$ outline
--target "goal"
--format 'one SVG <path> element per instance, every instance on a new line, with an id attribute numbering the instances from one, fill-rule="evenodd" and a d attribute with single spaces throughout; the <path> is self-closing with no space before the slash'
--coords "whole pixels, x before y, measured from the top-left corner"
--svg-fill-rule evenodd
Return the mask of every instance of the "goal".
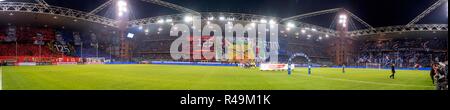
<path id="1" fill-rule="evenodd" d="M 378 63 L 366 63 L 366 68 L 377 69 L 382 69 L 382 64 Z"/>

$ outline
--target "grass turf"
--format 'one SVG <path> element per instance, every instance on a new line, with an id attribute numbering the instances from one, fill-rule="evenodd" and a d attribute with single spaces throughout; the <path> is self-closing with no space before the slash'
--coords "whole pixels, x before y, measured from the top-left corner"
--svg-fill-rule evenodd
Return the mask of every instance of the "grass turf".
<path id="1" fill-rule="evenodd" d="M 287 72 L 277 71 L 260 71 L 257 69 L 243 69 L 236 67 L 189 66 L 161 65 L 76 65 L 72 66 L 34 66 L 12 67 L 3 67 L 3 89 L 6 90 L 433 90 L 434 88 L 432 84 L 427 71 L 398 71 L 395 79 L 389 79 L 390 70 L 366 69 L 346 69 L 347 73 L 341 73 L 341 69 L 337 68 L 313 68 L 311 77 L 307 75 L 306 69 L 302 69 L 295 71 L 290 77 Z"/>

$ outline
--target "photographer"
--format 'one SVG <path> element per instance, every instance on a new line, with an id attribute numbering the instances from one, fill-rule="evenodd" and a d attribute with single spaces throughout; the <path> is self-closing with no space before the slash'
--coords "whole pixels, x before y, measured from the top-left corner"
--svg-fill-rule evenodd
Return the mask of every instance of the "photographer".
<path id="1" fill-rule="evenodd" d="M 434 78 L 436 82 L 436 90 L 448 90 L 448 82 L 446 74 L 447 70 L 446 69 L 446 64 L 442 63 L 438 63 L 440 64 L 436 67 L 432 69 L 435 71 L 435 75 Z"/>

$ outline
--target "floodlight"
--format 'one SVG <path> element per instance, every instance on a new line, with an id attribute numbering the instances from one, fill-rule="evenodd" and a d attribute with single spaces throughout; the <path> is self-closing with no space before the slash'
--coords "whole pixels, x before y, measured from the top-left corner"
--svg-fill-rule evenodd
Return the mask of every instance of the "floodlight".
<path id="1" fill-rule="evenodd" d="M 347 25 L 347 15 L 343 14 L 339 16 L 339 18 L 338 23 L 343 25 L 342 26 L 342 27 L 346 27 Z"/>
<path id="2" fill-rule="evenodd" d="M 291 28 L 295 27 L 295 24 L 291 22 L 289 22 L 288 24 L 287 22 L 287 27 Z"/>
<path id="3" fill-rule="evenodd" d="M 347 15 L 346 15 L 343 14 L 338 17 L 341 19 L 347 19 Z"/>
<path id="4" fill-rule="evenodd" d="M 267 23 L 267 20 L 263 19 L 262 20 L 261 18 L 260 23 L 265 24 Z"/>
<path id="5" fill-rule="evenodd" d="M 286 31 L 290 31 L 292 29 L 288 27 L 287 26 Z"/>
<path id="6" fill-rule="evenodd" d="M 164 21 L 165 20 L 161 19 L 156 22 L 160 24 L 164 23 Z"/>
<path id="7" fill-rule="evenodd" d="M 121 17 L 128 11 L 127 7 L 128 9 L 127 5 L 128 5 L 126 1 L 122 0 L 120 0 L 117 2 L 117 6 L 118 12 L 117 12 L 119 17 Z"/>
<path id="8" fill-rule="evenodd" d="M 272 24 L 276 24 L 276 21 L 275 20 L 271 20 L 270 19 L 269 24 L 274 25 Z"/>
<path id="9" fill-rule="evenodd" d="M 174 21 L 171 19 L 165 19 L 167 20 L 164 22 L 170 23 Z"/>
<path id="10" fill-rule="evenodd" d="M 251 23 L 250 25 L 253 27 L 257 26 L 256 25 L 256 23 Z"/>
<path id="11" fill-rule="evenodd" d="M 191 22 L 193 19 L 193 17 L 191 16 L 185 16 L 184 19 L 185 22 Z"/>
<path id="12" fill-rule="evenodd" d="M 306 32 L 307 31 L 303 29 L 302 28 L 301 33 L 305 34 Z"/>
<path id="13" fill-rule="evenodd" d="M 226 18 L 222 16 L 220 17 L 219 18 L 220 21 L 224 21 L 225 19 Z"/>
<path id="14" fill-rule="evenodd" d="M 209 17 L 208 20 L 212 21 L 213 19 L 214 21 L 214 17 Z"/>

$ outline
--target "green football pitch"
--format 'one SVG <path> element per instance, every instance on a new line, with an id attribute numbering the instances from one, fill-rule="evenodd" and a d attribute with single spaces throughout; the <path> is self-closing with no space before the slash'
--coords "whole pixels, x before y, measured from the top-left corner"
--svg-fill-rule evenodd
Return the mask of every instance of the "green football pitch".
<path id="1" fill-rule="evenodd" d="M 347 73 L 342 73 L 340 68 L 312 68 L 312 75 L 308 75 L 305 68 L 298 69 L 289 76 L 287 72 L 279 71 L 260 71 L 257 69 L 244 69 L 237 67 L 190 66 L 160 65 L 76 65 L 72 66 L 34 66 L 12 67 L 2 67 L 2 73 L 0 73 L 3 81 L 3 90 L 432 90 L 434 89 L 429 76 L 428 71 L 422 71 L 400 70 L 397 72 L 396 79 L 389 79 L 390 70 L 368 69 L 346 69 Z"/>

